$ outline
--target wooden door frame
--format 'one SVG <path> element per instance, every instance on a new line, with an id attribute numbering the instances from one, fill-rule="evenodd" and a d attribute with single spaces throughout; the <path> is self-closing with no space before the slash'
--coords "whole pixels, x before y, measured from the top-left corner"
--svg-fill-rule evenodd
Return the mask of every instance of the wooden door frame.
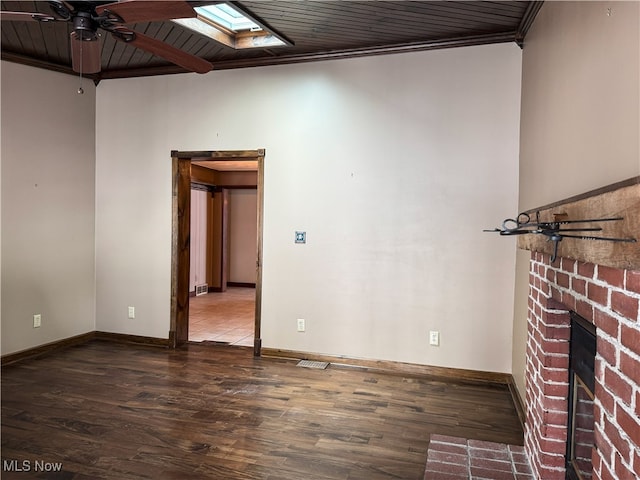
<path id="1" fill-rule="evenodd" d="M 171 267 L 171 302 L 169 344 L 170 348 L 176 348 L 188 342 L 189 304 L 190 233 L 191 161 L 258 161 L 257 196 L 257 263 L 254 340 L 254 356 L 261 356 L 261 310 L 262 288 L 262 249 L 263 215 L 264 163 L 265 149 L 257 150 L 231 151 L 172 151 L 172 244 Z"/>

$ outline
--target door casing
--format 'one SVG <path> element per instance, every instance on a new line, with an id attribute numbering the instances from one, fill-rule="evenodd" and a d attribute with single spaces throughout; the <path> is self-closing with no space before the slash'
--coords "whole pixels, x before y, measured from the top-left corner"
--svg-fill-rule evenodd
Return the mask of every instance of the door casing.
<path id="1" fill-rule="evenodd" d="M 190 213 L 191 161 L 257 161 L 258 167 L 257 192 L 257 235 L 256 288 L 254 342 L 254 356 L 260 356 L 261 350 L 262 247 L 263 215 L 264 163 L 265 149 L 256 150 L 226 151 L 172 151 L 172 244 L 171 267 L 171 304 L 169 342 L 170 348 L 176 348 L 188 342 L 189 305 Z"/>

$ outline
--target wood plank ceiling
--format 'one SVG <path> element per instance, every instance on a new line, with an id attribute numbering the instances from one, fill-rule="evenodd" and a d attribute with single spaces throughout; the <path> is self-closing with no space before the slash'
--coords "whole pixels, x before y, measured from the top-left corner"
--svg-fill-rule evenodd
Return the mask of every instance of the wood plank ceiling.
<path id="1" fill-rule="evenodd" d="M 153 22 L 130 25 L 133 30 L 166 42 L 173 46 L 211 62 L 216 70 L 312 61 L 470 45 L 510 42 L 522 43 L 527 31 L 542 3 L 535 1 L 355 1 L 298 0 L 234 2 L 261 22 L 291 41 L 291 46 L 241 50 L 235 50 L 172 22 Z M 72 74 L 69 38 L 72 27 L 68 22 L 17 22 L 1 21 L 1 59 Z M 102 50 L 102 72 L 88 76 L 97 81 L 102 79 L 180 73 L 185 71 L 163 59 L 114 39 L 105 32 Z M 51 13 L 48 3 L 41 1 L 1 1 L 2 11 L 11 11 Z M 193 6 L 215 3 L 201 2 L 188 2 Z"/>

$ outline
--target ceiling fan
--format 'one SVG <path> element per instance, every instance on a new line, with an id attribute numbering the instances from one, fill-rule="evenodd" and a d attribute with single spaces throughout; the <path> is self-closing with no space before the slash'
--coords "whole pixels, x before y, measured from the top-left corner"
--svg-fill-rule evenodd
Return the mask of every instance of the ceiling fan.
<path id="1" fill-rule="evenodd" d="M 70 22 L 73 27 L 70 37 L 72 64 L 73 70 L 81 74 L 91 74 L 101 72 L 101 36 L 99 29 L 109 32 L 116 39 L 163 58 L 190 71 L 201 73 L 209 72 L 213 67 L 211 63 L 199 57 L 192 55 L 163 42 L 130 29 L 126 24 L 196 17 L 196 11 L 185 1 L 151 0 L 94 1 L 90 0 L 48 0 L 52 14 L 36 12 L 20 12 L 4 11 L 0 12 L 0 19 L 4 21 Z"/>

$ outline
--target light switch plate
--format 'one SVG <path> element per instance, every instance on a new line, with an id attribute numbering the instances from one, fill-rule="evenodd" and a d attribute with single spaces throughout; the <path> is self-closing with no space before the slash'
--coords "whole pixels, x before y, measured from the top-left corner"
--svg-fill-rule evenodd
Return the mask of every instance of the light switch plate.
<path id="1" fill-rule="evenodd" d="M 302 231 L 296 231 L 295 234 L 295 243 L 298 244 L 305 244 L 306 242 L 306 232 Z"/>

